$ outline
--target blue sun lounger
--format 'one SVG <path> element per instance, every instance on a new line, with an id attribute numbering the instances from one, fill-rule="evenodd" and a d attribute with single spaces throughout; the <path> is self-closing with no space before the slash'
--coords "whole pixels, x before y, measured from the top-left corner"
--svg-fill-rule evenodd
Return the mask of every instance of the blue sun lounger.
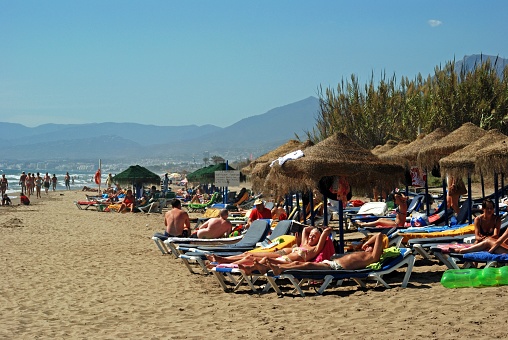
<path id="1" fill-rule="evenodd" d="M 268 281 L 270 285 L 268 288 L 272 287 L 276 291 L 278 295 L 282 295 L 282 292 L 278 286 L 276 281 L 279 279 L 288 279 L 295 288 L 292 292 L 298 292 L 303 298 L 305 295 L 302 289 L 302 284 L 309 281 L 320 280 L 324 280 L 317 293 L 321 295 L 333 280 L 337 280 L 340 286 L 344 279 L 351 279 L 358 283 L 361 287 L 366 288 L 365 279 L 373 279 L 380 283 L 386 288 L 391 288 L 385 280 L 382 279 L 383 275 L 388 274 L 405 265 L 408 267 L 401 286 L 404 289 L 407 285 L 411 275 L 415 260 L 414 256 L 410 248 L 400 248 L 401 254 L 394 258 L 387 259 L 379 270 L 366 269 L 352 270 L 288 270 L 277 276 L 270 270 L 266 275 Z"/>

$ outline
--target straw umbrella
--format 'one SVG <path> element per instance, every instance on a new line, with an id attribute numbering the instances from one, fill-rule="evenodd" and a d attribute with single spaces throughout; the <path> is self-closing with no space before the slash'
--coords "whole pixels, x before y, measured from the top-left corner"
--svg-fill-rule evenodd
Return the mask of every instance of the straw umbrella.
<path id="1" fill-rule="evenodd" d="M 476 153 L 480 150 L 492 144 L 492 140 L 502 140 L 508 137 L 496 129 L 487 131 L 487 132 L 484 136 L 464 147 L 443 158 L 439 162 L 442 176 L 445 177 L 448 175 L 457 178 L 467 176 L 468 180 L 468 191 L 471 193 L 471 175 L 475 170 L 476 161 L 477 161 Z M 483 174 L 480 172 L 482 187 L 482 195 L 484 195 Z M 472 202 L 471 194 L 468 194 L 468 203 L 471 208 Z M 470 209 L 467 214 L 471 223 L 471 212 Z"/>
<path id="2" fill-rule="evenodd" d="M 122 172 L 113 177 L 113 180 L 115 183 L 131 185 L 136 189 L 136 196 L 139 198 L 141 195 L 140 189 L 141 190 L 143 184 L 160 184 L 161 179 L 160 176 L 141 166 L 135 165 L 136 166 L 131 166 Z"/>
<path id="3" fill-rule="evenodd" d="M 295 140 L 291 140 L 286 143 L 271 151 L 261 156 L 255 160 L 249 165 L 252 185 L 254 190 L 262 190 L 266 178 L 270 170 L 270 164 L 277 159 L 295 151 L 299 150 L 303 150 L 310 146 L 314 144 L 309 140 L 304 142 L 300 142 Z"/>
<path id="4" fill-rule="evenodd" d="M 432 144 L 422 148 L 418 154 L 417 162 L 421 168 L 431 169 L 439 165 L 439 160 L 460 149 L 461 149 L 474 142 L 485 135 L 486 131 L 469 122 L 463 124 L 461 127 L 451 132 L 451 133 Z M 446 177 L 442 176 L 443 196 L 445 198 L 444 205 L 445 211 L 447 210 L 446 195 Z M 470 178 L 468 185 L 470 188 Z M 470 190 L 468 195 L 471 195 Z"/>
<path id="5" fill-rule="evenodd" d="M 385 153 L 398 145 L 398 142 L 394 140 L 388 140 L 384 145 L 378 146 L 380 145 L 377 146 L 373 149 L 371 151 L 374 155 L 378 156 L 381 154 Z"/>
<path id="6" fill-rule="evenodd" d="M 275 149 L 267 153 L 260 156 L 250 163 L 245 167 L 241 171 L 245 174 L 251 174 L 255 167 L 259 163 L 263 163 L 270 162 L 277 158 L 285 155 L 291 152 L 313 145 L 313 144 L 310 140 L 304 141 L 306 142 L 301 142 L 297 140 L 289 140 L 289 141 L 281 145 Z"/>
<path id="7" fill-rule="evenodd" d="M 477 151 L 476 156 L 477 161 L 476 166 L 476 170 L 484 174 L 494 173 L 495 194 L 496 204 L 496 213 L 499 214 L 499 207 L 498 178 L 498 174 L 504 175 L 508 173 L 508 137 L 496 143 Z M 504 192 L 504 187 L 502 189 Z"/>
<path id="8" fill-rule="evenodd" d="M 359 187 L 371 187 L 377 182 L 382 181 L 392 184 L 399 184 L 403 177 L 404 168 L 399 165 L 384 162 L 367 150 L 361 147 L 342 133 L 336 133 L 317 144 L 306 149 L 303 157 L 280 164 L 274 164 L 267 178 L 267 183 L 289 191 L 311 191 L 318 187 L 321 178 L 331 176 L 338 176 L 346 178 L 348 182 Z M 340 211 L 340 243 L 343 248 L 342 210 Z"/>

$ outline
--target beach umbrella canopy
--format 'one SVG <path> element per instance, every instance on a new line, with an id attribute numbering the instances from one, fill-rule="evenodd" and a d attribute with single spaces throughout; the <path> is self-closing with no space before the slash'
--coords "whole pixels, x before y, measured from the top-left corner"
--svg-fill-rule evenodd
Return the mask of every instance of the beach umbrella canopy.
<path id="1" fill-rule="evenodd" d="M 139 183 L 144 184 L 160 184 L 160 176 L 143 167 L 138 165 L 133 165 L 135 166 L 131 166 L 124 171 L 118 174 L 113 177 L 113 182 L 121 184 L 135 184 Z"/>
<path id="2" fill-rule="evenodd" d="M 443 158 L 439 161 L 442 177 L 449 175 L 456 178 L 467 176 L 471 174 L 475 171 L 477 160 L 476 154 L 478 152 L 486 147 L 493 145 L 493 141 L 502 141 L 508 137 L 496 129 L 487 131 L 487 132 L 484 136 L 464 147 Z M 489 169 L 489 173 L 493 172 Z M 484 154 L 481 151 L 480 154 Z"/>
<path id="3" fill-rule="evenodd" d="M 486 147 L 481 149 L 476 152 L 476 170 L 481 172 L 483 174 L 490 174 L 494 173 L 501 174 L 508 174 L 508 137 L 498 142 Z"/>
<path id="4" fill-rule="evenodd" d="M 252 186 L 255 191 L 261 190 L 264 184 L 266 178 L 270 170 L 270 164 L 277 159 L 295 151 L 300 150 L 304 150 L 314 144 L 309 140 L 302 143 L 295 140 L 291 140 L 286 143 L 262 156 L 261 156 L 249 165 L 255 165 L 250 169 Z"/>
<path id="5" fill-rule="evenodd" d="M 298 150 L 302 150 L 309 146 L 314 145 L 310 140 L 304 141 L 306 142 L 301 142 L 297 140 L 289 140 L 289 141 L 273 150 L 257 158 L 248 165 L 241 170 L 245 174 L 252 174 L 253 171 L 257 164 L 270 162 L 278 158 L 290 153 Z"/>
<path id="6" fill-rule="evenodd" d="M 186 177 L 189 182 L 197 182 L 205 184 L 210 184 L 215 182 L 215 171 L 222 171 L 226 170 L 226 165 L 228 170 L 236 170 L 230 166 L 227 166 L 226 163 L 217 163 L 219 164 L 210 165 L 199 169 L 187 175 Z"/>
<path id="7" fill-rule="evenodd" d="M 380 145 L 377 146 L 373 149 L 371 151 L 374 155 L 378 156 L 381 154 L 385 153 L 398 145 L 398 142 L 394 140 L 388 140 L 385 144 L 380 146 Z"/>
<path id="8" fill-rule="evenodd" d="M 401 157 L 400 154 L 411 142 L 410 140 L 404 140 L 399 142 L 396 146 L 385 152 L 376 155 L 380 158 L 380 159 L 391 162 L 402 164 L 406 163 L 405 162 L 404 158 Z"/>
<path id="9" fill-rule="evenodd" d="M 485 135 L 486 131 L 473 124 L 468 122 L 444 137 L 429 145 L 422 148 L 418 154 L 417 162 L 419 167 L 423 169 L 431 169 L 438 165 L 440 159 L 445 157 L 458 150 L 461 149 L 474 142 Z"/>
<path id="10" fill-rule="evenodd" d="M 440 128 L 438 128 L 428 134 L 420 134 L 415 140 L 408 144 L 402 149 L 399 151 L 398 156 L 401 160 L 405 160 L 407 166 L 412 166 L 417 164 L 417 160 L 418 154 L 421 149 L 438 141 L 447 135 L 447 132 Z"/>
<path id="11" fill-rule="evenodd" d="M 265 187 L 279 186 L 288 191 L 304 191 L 316 189 L 321 178 L 329 176 L 341 176 L 346 178 L 348 182 L 356 187 L 371 188 L 378 182 L 388 185 L 393 185 L 402 181 L 405 169 L 399 165 L 383 161 L 374 155 L 370 151 L 363 148 L 342 133 L 335 133 L 319 143 L 304 150 L 304 157 L 293 160 L 289 160 L 280 165 L 276 162 L 272 167 L 265 183 Z"/>

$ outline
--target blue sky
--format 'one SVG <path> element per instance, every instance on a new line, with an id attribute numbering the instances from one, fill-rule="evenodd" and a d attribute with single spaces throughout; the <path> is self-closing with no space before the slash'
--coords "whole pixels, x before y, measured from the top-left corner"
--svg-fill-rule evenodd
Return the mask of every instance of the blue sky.
<path id="1" fill-rule="evenodd" d="M 420 1 L 258 0 L 254 1 L 142 0 L 58 0 L 0 0 L 0 121 L 35 126 L 46 123 L 75 124 L 99 122 L 131 122 L 169 126 L 213 124 L 224 128 L 240 120 L 317 94 L 317 87 L 336 87 L 340 80 L 356 74 L 364 84 L 373 72 L 376 77 L 384 71 L 399 78 L 432 73 L 435 66 L 467 55 L 483 53 L 508 58 L 508 46 L 506 38 L 508 1 Z"/>

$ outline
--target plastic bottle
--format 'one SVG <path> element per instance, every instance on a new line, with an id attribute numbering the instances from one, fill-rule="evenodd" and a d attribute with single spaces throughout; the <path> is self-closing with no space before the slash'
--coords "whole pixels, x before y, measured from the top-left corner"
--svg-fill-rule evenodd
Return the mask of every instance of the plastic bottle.
<path id="1" fill-rule="evenodd" d="M 478 272 L 479 270 L 475 268 L 469 269 L 455 269 L 447 270 L 443 275 L 441 279 L 441 283 L 444 287 L 449 288 L 454 288 L 475 287 L 479 286 L 479 282 L 478 278 L 479 274 Z"/>

